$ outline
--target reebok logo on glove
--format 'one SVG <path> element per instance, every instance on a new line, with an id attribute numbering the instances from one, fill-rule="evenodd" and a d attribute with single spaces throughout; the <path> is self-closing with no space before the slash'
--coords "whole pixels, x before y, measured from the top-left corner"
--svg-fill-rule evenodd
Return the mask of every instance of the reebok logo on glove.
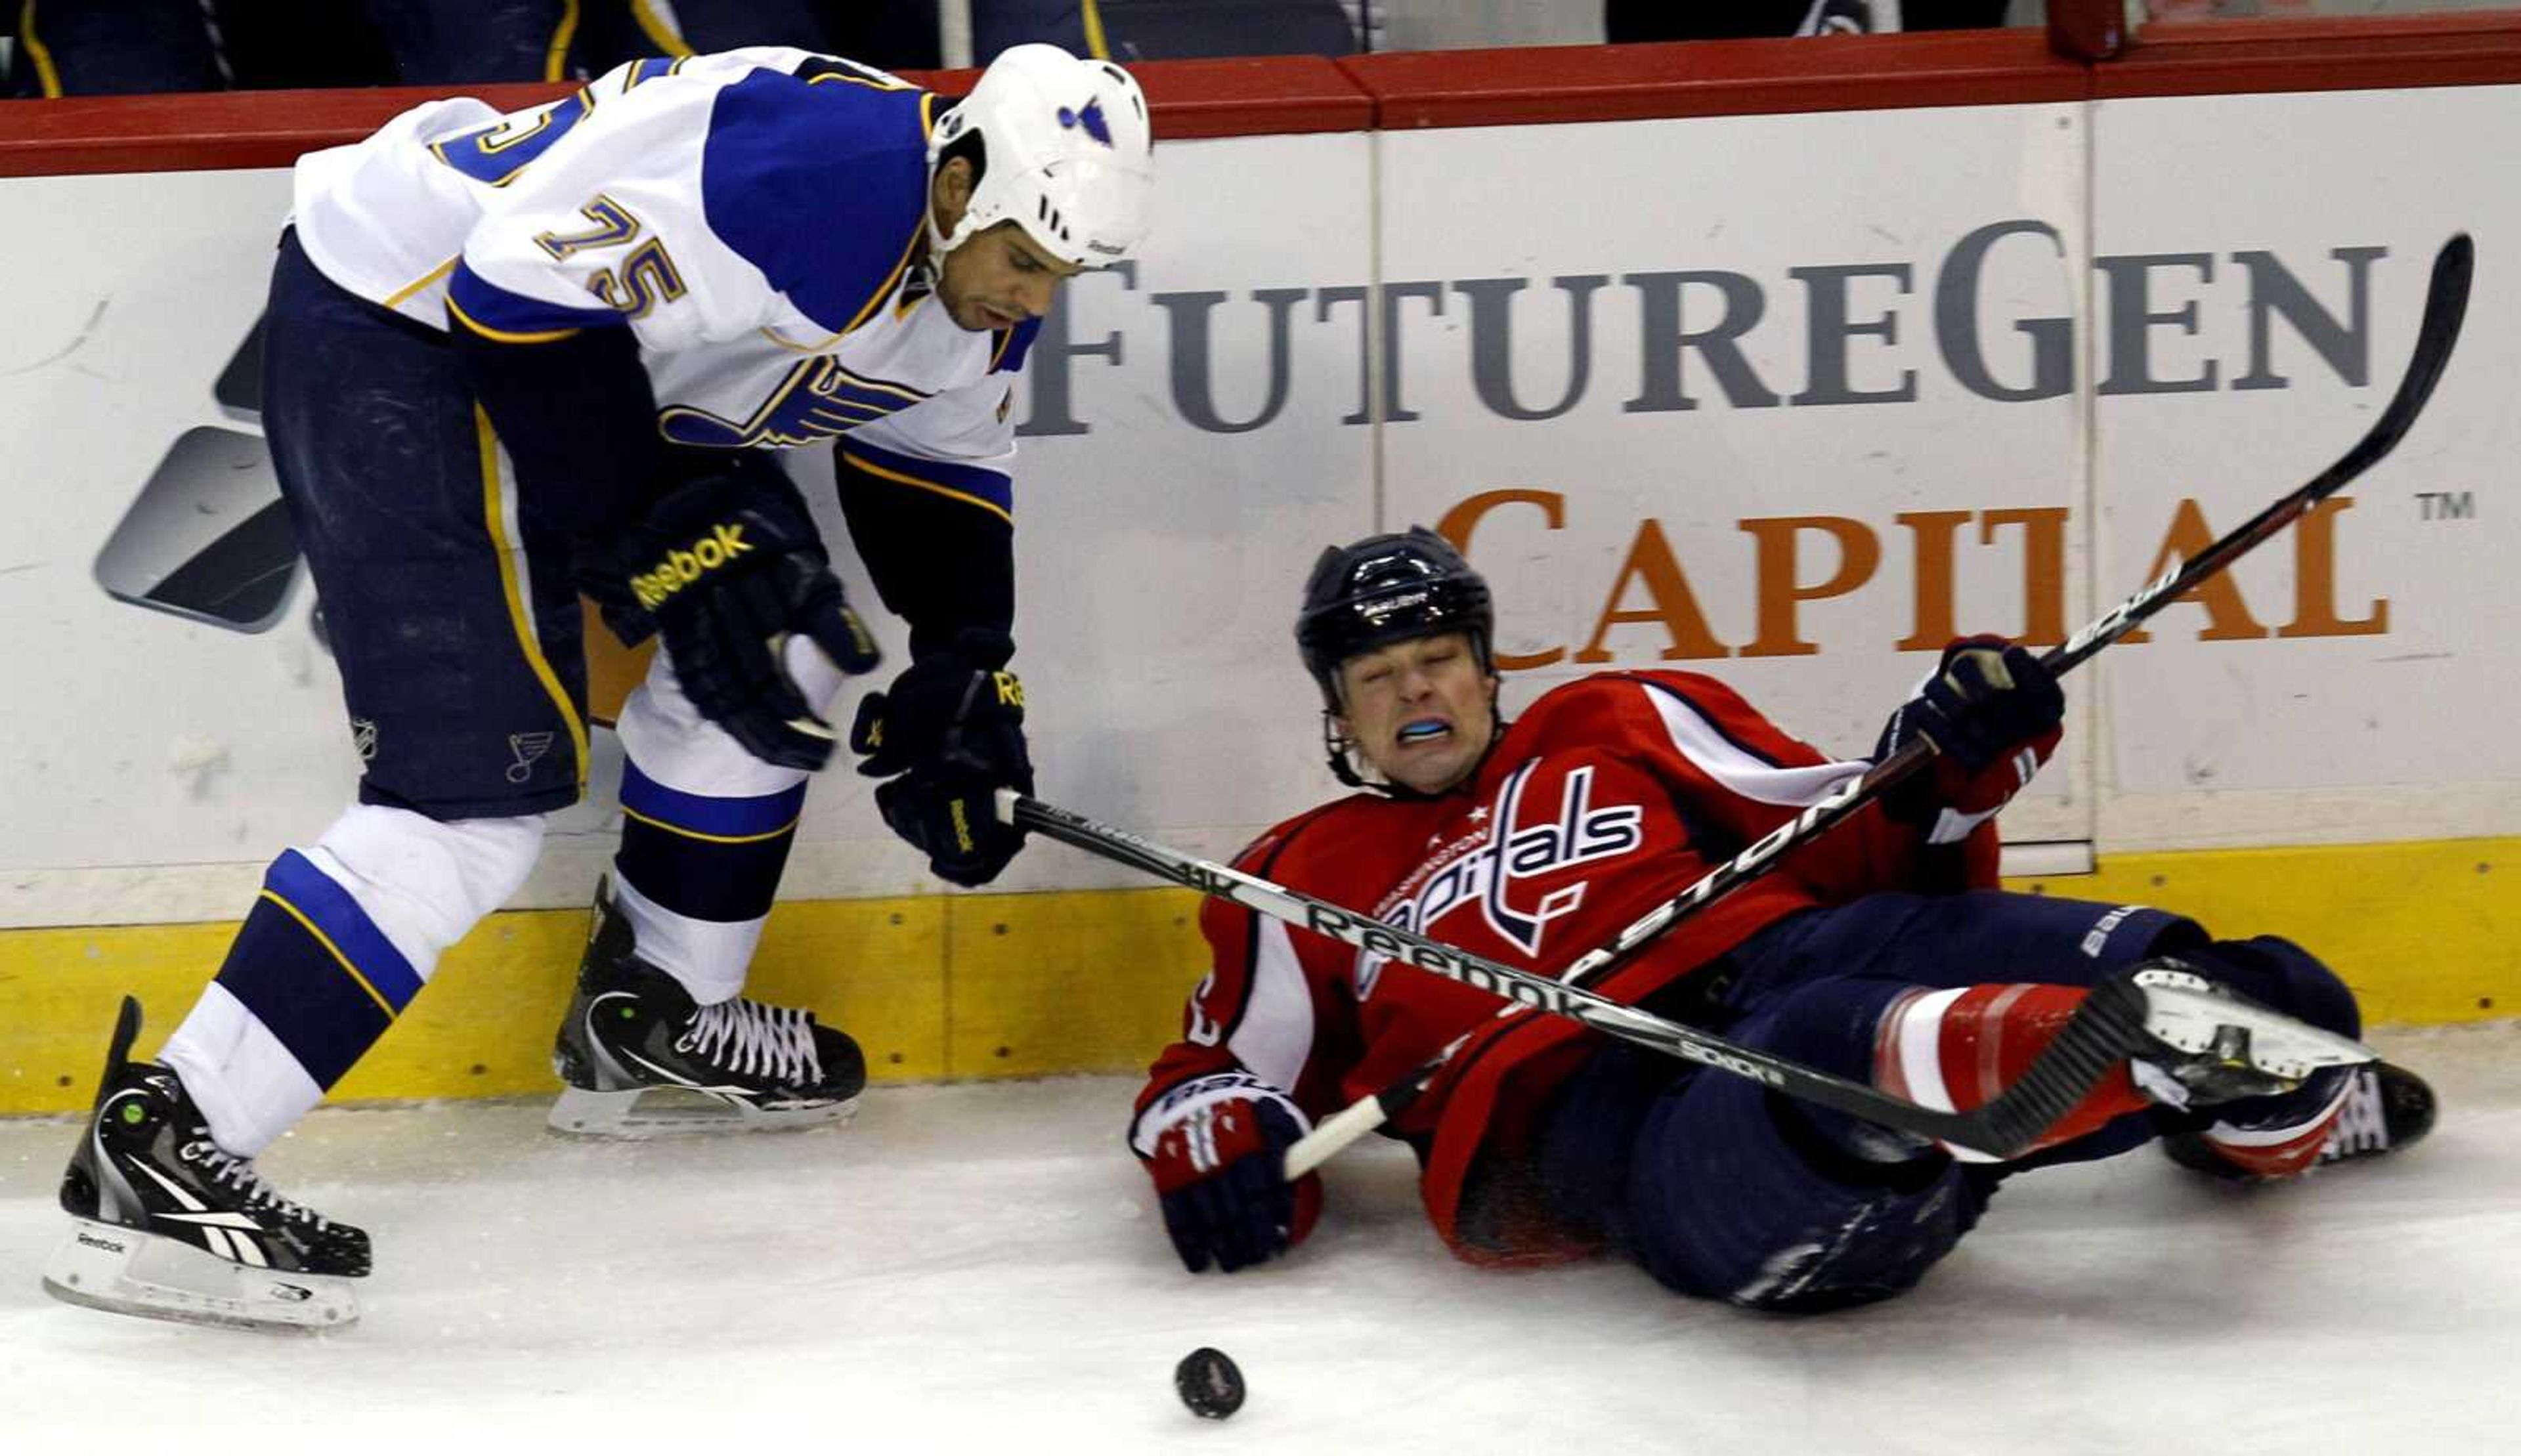
<path id="1" fill-rule="evenodd" d="M 706 574 L 756 549 L 744 537 L 742 524 L 718 523 L 711 528 L 711 535 L 695 543 L 690 549 L 670 549 L 651 571 L 632 573 L 629 583 L 641 608 L 652 611 Z"/>
<path id="2" fill-rule="evenodd" d="M 994 687 L 999 704 L 1021 709 L 1025 706 L 1024 693 L 1018 676 L 1011 671 L 1000 669 L 992 673 Z"/>

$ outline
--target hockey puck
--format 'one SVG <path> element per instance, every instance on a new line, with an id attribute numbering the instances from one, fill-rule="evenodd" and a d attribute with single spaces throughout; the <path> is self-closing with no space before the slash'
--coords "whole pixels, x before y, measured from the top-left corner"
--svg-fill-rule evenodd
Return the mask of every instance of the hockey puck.
<path id="1" fill-rule="evenodd" d="M 1174 1386 L 1182 1403 L 1201 1419 L 1223 1420 L 1233 1415 L 1243 1405 L 1247 1391 L 1241 1372 L 1232 1360 L 1222 1352 L 1211 1347 L 1200 1347 L 1184 1357 L 1174 1370 Z"/>

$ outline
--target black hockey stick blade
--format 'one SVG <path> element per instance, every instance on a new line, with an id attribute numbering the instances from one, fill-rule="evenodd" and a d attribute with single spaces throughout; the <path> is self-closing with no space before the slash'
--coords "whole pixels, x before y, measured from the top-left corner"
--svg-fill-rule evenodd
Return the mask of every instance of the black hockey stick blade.
<path id="1" fill-rule="evenodd" d="M 2427 404 L 2452 354 L 2466 313 L 2474 263 L 2474 244 L 2464 232 L 2448 240 L 2436 257 L 2409 365 L 2391 400 L 2366 433 L 2330 467 L 2111 609 L 2040 657 L 2050 673 L 2061 676 L 2283 528 L 2388 455 L 2404 438 Z M 1918 737 L 1805 810 L 1626 928 L 1613 940 L 1580 958 L 1566 975 L 1577 984 L 1588 983 L 1738 887 L 1776 868 L 1790 847 L 1824 834 L 1922 768 L 1936 751 L 1932 744 Z"/>
<path id="2" fill-rule="evenodd" d="M 2425 407 L 2450 361 L 2462 328 L 2470 295 L 2474 264 L 2474 244 L 2468 233 L 2458 233 L 2445 243 L 2434 261 L 2423 312 L 2407 371 L 2382 416 L 2352 449 L 2307 487 L 2317 500 L 2330 494 L 2389 454 L 2402 440 Z"/>
<path id="3" fill-rule="evenodd" d="M 2352 447 L 2327 469 L 2146 586 L 2041 657 L 2052 675 L 2066 672 L 2291 523 L 2389 455 L 2405 437 L 2427 405 L 2454 351 L 2469 301 L 2475 247 L 2466 233 L 2451 238 L 2437 253 L 2408 367 L 2381 416 Z"/>

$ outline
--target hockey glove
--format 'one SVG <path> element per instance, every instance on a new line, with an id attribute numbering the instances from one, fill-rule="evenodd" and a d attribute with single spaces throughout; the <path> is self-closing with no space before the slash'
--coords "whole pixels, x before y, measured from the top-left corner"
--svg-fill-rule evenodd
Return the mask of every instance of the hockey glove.
<path id="1" fill-rule="evenodd" d="M 944 880 L 968 887 L 985 884 L 1000 873 L 1023 844 L 1023 832 L 999 821 L 989 798 L 998 788 L 1032 791 L 1032 772 L 1023 728 L 1025 696 L 1017 676 L 1004 668 L 1014 647 L 1005 632 L 968 627 L 943 651 L 923 655 L 885 691 L 862 700 L 850 737 L 851 750 L 863 755 L 858 772 L 891 780 L 877 790 L 877 803 L 889 827 L 930 856 L 931 870 Z"/>
<path id="2" fill-rule="evenodd" d="M 879 786 L 874 795 L 883 820 L 901 838 L 928 855 L 930 870 L 940 878 L 970 888 L 987 884 L 999 875 L 1024 844 L 1024 832 L 997 819 L 993 799 L 996 789 L 1007 786 L 1030 796 L 1033 784 L 1029 764 L 1023 764 L 1014 779 L 1004 781 L 940 762 L 921 765 Z"/>
<path id="3" fill-rule="evenodd" d="M 1285 1094 L 1254 1082 L 1249 1093 L 1201 1102 L 1159 1134 L 1147 1165 L 1157 1189 L 1169 1236 L 1187 1270 L 1197 1274 L 1214 1261 L 1220 1272 L 1233 1272 L 1282 1254 L 1308 1235 L 1319 1211 L 1319 1174 L 1308 1174 L 1292 1184 L 1283 1177 L 1283 1154 L 1307 1130 L 1302 1115 Z"/>
<path id="4" fill-rule="evenodd" d="M 861 702 L 850 736 L 851 750 L 863 756 L 857 771 L 867 777 L 892 778 L 915 766 L 941 764 L 1013 786 L 1019 773 L 1029 780 L 1030 764 L 1023 728 L 1025 703 L 1021 681 L 1004 667 L 1015 650 L 1009 635 L 991 628 L 965 628 L 946 649 L 920 656 L 885 692 L 869 695 Z"/>
<path id="5" fill-rule="evenodd" d="M 1947 646 L 1936 673 L 1886 723 L 1876 750 L 1877 761 L 1921 736 L 1940 750 L 1932 765 L 1891 790 L 1884 807 L 1896 817 L 1915 824 L 1937 819 L 1947 807 L 1974 824 L 2001 808 L 2033 776 L 2054 751 L 2062 735 L 2063 696 L 2053 675 L 2031 651 L 1993 635 L 1959 638 Z"/>
<path id="6" fill-rule="evenodd" d="M 662 498 L 612 541 L 609 556 L 631 602 L 653 621 L 683 691 L 697 709 L 760 760 L 792 768 L 820 769 L 835 751 L 836 735 L 803 697 L 780 660 L 791 636 L 805 635 L 845 673 L 865 673 L 880 660 L 875 641 L 846 601 L 809 515 L 796 491 L 754 478 L 720 475 L 693 480 Z M 642 625 L 632 614 L 606 613 L 617 631 Z"/>

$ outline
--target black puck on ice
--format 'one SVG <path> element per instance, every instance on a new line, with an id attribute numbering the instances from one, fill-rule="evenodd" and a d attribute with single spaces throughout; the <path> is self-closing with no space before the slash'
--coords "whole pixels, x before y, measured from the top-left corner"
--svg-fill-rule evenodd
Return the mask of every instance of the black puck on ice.
<path id="1" fill-rule="evenodd" d="M 1176 1390 L 1184 1405 L 1202 1419 L 1224 1420 L 1235 1413 L 1243 1405 L 1247 1391 L 1240 1370 L 1221 1350 L 1203 1346 L 1186 1355 L 1177 1365 L 1173 1376 Z"/>

